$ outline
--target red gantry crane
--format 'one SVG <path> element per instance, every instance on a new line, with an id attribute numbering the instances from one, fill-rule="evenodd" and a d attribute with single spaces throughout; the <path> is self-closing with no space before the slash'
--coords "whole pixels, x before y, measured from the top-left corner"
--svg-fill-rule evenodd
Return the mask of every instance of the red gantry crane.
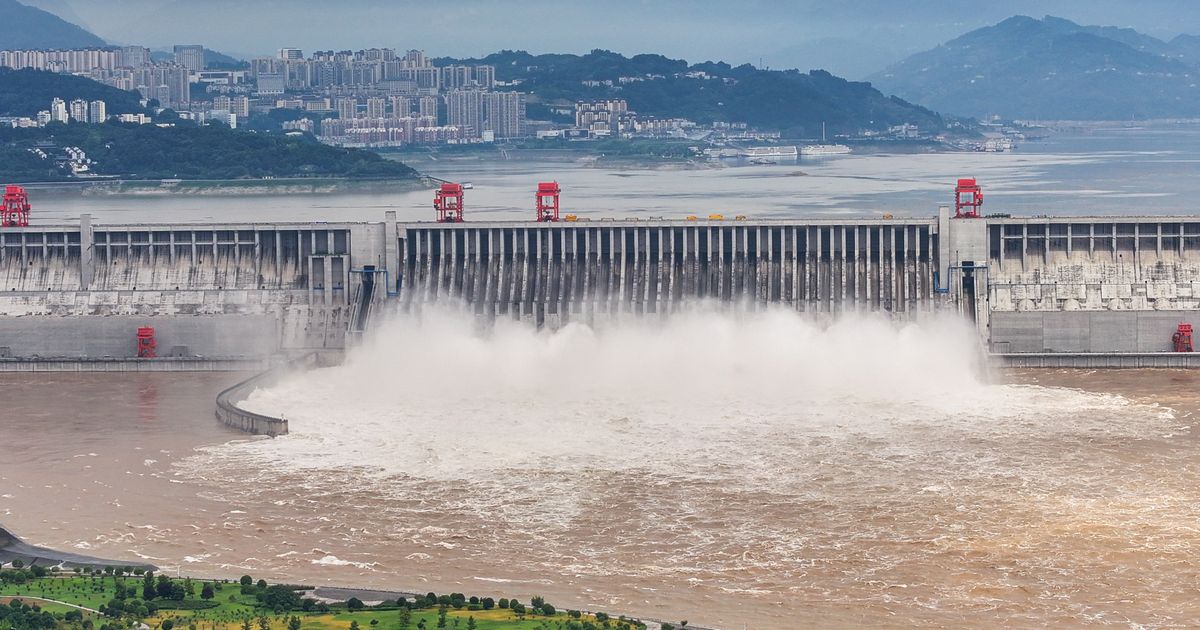
<path id="1" fill-rule="evenodd" d="M 560 202 L 560 196 L 561 190 L 557 182 L 540 182 L 535 195 L 536 207 L 536 218 L 537 222 L 555 222 L 559 221 Z"/>
<path id="2" fill-rule="evenodd" d="M 22 187 L 14 185 L 8 185 L 3 196 L 3 204 L 0 208 L 0 227 L 28 227 L 31 207 L 28 201 L 27 193 Z"/>
<path id="3" fill-rule="evenodd" d="M 435 193 L 434 204 L 438 222 L 445 223 L 454 223 L 463 222 L 464 194 L 462 185 L 458 183 L 444 182 Z"/>
<path id="4" fill-rule="evenodd" d="M 975 178 L 959 178 L 955 190 L 955 218 L 977 218 L 981 217 L 980 210 L 983 204 L 983 195 L 982 190 Z"/>

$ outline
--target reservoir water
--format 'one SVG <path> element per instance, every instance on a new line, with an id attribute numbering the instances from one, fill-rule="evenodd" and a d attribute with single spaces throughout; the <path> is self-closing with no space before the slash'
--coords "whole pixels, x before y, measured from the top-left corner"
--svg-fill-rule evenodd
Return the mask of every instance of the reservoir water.
<path id="1" fill-rule="evenodd" d="M 1022 143 L 1013 153 L 937 153 L 848 155 L 808 160 L 787 164 L 688 168 L 666 165 L 656 168 L 632 165 L 599 167 L 585 159 L 417 159 L 410 164 L 429 175 L 473 184 L 467 195 L 467 217 L 522 220 L 532 216 L 533 192 L 538 181 L 557 180 L 564 189 L 564 211 L 595 220 L 605 217 L 674 217 L 718 213 L 768 217 L 812 216 L 823 217 L 878 215 L 888 211 L 897 216 L 931 216 L 939 205 L 951 204 L 956 177 L 977 176 L 985 188 L 985 211 L 1029 215 L 1196 214 L 1200 209 L 1193 201 L 1200 197 L 1200 179 L 1194 176 L 1200 157 L 1200 124 L 1113 126 L 1052 135 L 1045 140 Z M 432 220 L 432 195 L 427 189 L 391 192 L 235 196 L 189 195 L 88 196 L 34 192 L 34 222 L 62 222 L 89 211 L 100 222 L 298 221 L 381 220 L 386 210 L 396 210 L 401 221 Z"/>

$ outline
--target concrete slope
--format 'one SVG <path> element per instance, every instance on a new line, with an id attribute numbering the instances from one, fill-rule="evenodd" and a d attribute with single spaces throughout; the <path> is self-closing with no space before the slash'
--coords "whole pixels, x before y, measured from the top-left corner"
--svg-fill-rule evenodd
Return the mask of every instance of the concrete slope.
<path id="1" fill-rule="evenodd" d="M 7 564 L 19 559 L 27 566 L 37 565 L 48 566 L 63 565 L 69 567 L 88 567 L 101 568 L 107 566 L 137 568 L 153 570 L 158 568 L 146 563 L 102 559 L 29 545 L 8 530 L 0 526 L 0 565 Z"/>

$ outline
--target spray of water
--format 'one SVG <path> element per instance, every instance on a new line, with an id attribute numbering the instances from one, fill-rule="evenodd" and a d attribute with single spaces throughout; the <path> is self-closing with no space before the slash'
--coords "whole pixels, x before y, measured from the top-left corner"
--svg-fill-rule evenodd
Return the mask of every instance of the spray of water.
<path id="1" fill-rule="evenodd" d="M 1173 592 L 1140 579 L 1195 581 L 1196 564 L 1184 557 L 1195 536 L 1176 542 L 1178 528 L 1196 520 L 1188 475 L 1174 475 L 1176 451 L 1159 440 L 1179 430 L 1169 411 L 1116 396 L 1058 388 L 993 383 L 980 368 L 978 340 L 969 324 L 945 317 L 903 324 L 872 316 L 849 316 L 822 326 L 787 310 L 744 312 L 710 306 L 675 315 L 552 331 L 506 322 L 482 330 L 468 313 L 426 306 L 420 313 L 387 321 L 339 367 L 309 371 L 249 397 L 246 407 L 289 418 L 290 435 L 207 447 L 176 465 L 178 479 L 203 485 L 202 496 L 231 505 L 219 528 L 253 539 L 253 556 L 217 549 L 230 565 L 306 580 L 313 572 L 354 571 L 358 580 L 392 586 L 420 579 L 449 590 L 504 583 L 591 605 L 652 612 L 669 593 L 687 600 L 671 612 L 712 610 L 753 597 L 761 627 L 794 627 L 795 618 L 767 612 L 779 600 L 801 608 L 815 601 L 894 614 L 896 597 L 905 597 L 905 619 L 918 626 L 945 610 L 990 614 L 1014 592 L 1012 567 L 1020 567 L 1039 595 L 1021 591 L 1015 605 L 1032 619 L 1082 620 L 1093 613 L 1056 594 L 1089 592 L 1093 601 L 1116 601 L 1131 588 L 1148 593 Z M 1108 558 L 1132 554 L 1148 562 L 1146 573 L 1098 585 L 1094 576 L 1122 574 Z M 1151 598 L 1139 616 L 1171 604 Z M 1120 533 L 1130 528 L 1155 532 L 1132 540 Z M 724 616 L 740 627 L 749 609 Z"/>
<path id="2" fill-rule="evenodd" d="M 916 323 L 896 323 L 877 316 L 848 316 L 824 327 L 788 310 L 732 312 L 711 306 L 661 319 L 638 319 L 596 328 L 573 324 L 555 332 L 507 321 L 481 332 L 469 314 L 453 309 L 430 309 L 386 322 L 369 342 L 353 351 L 342 366 L 304 373 L 272 389 L 256 391 L 245 404 L 250 410 L 287 416 L 292 434 L 273 443 L 249 446 L 289 467 L 328 468 L 352 466 L 371 472 L 447 479 L 499 470 L 656 469 L 673 474 L 711 474 L 713 462 L 736 468 L 796 435 L 864 436 L 901 442 L 930 428 L 974 430 L 979 423 L 1003 432 L 1002 422 L 1048 404 L 1113 404 L 1113 399 L 989 385 L 981 372 L 977 339 L 967 323 L 943 316 Z M 679 465 L 677 457 L 694 458 L 697 466 Z"/>

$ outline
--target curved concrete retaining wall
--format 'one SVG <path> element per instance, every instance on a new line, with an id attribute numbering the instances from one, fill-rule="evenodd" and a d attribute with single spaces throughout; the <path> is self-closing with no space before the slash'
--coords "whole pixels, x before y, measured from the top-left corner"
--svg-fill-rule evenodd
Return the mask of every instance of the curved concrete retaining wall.
<path id="1" fill-rule="evenodd" d="M 318 353 L 310 353 L 293 362 L 278 366 L 232 386 L 217 395 L 215 416 L 226 425 L 248 433 L 266 435 L 273 437 L 288 433 L 288 422 L 285 418 L 269 416 L 252 412 L 239 407 L 238 403 L 245 400 L 256 388 L 269 387 L 275 384 L 285 375 L 295 369 L 318 367 L 327 364 Z"/>
<path id="2" fill-rule="evenodd" d="M 6 564 L 16 560 L 21 560 L 27 565 L 53 566 L 98 568 L 106 566 L 111 567 L 126 567 L 153 570 L 158 569 L 154 565 L 138 562 L 106 560 L 67 552 L 62 552 L 28 544 L 12 533 L 0 526 L 0 564 Z"/>

